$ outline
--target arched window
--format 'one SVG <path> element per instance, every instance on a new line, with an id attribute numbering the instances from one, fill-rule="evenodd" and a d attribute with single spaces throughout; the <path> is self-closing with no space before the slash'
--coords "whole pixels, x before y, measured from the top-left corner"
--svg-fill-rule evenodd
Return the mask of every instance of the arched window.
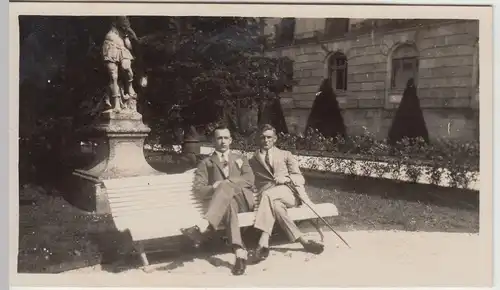
<path id="1" fill-rule="evenodd" d="M 334 90 L 345 91 L 347 90 L 347 79 L 348 65 L 346 56 L 340 52 L 335 52 L 328 60 L 328 76 L 331 82 L 332 82 L 332 86 Z"/>
<path id="2" fill-rule="evenodd" d="M 391 89 L 405 89 L 407 81 L 412 77 L 417 83 L 418 77 L 417 78 L 418 70 L 418 51 L 413 45 L 409 44 L 403 44 L 396 48 L 392 54 L 392 58 L 391 59 L 392 63 L 391 82 Z"/>

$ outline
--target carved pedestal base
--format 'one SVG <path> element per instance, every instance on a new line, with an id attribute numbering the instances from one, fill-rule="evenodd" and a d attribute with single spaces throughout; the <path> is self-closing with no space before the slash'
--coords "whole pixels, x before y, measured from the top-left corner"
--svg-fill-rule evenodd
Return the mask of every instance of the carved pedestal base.
<path id="1" fill-rule="evenodd" d="M 102 115 L 100 121 L 92 127 L 98 137 L 99 143 L 96 159 L 88 168 L 74 170 L 73 174 L 75 181 L 75 188 L 79 188 L 79 192 L 72 197 L 72 202 L 77 206 L 84 210 L 98 214 L 109 214 L 109 209 L 105 190 L 102 180 L 124 177 L 142 176 L 164 174 L 152 168 L 146 160 L 143 150 L 144 141 L 150 130 L 142 121 L 142 117 L 138 112 L 124 113 L 119 113 L 109 112 Z"/>

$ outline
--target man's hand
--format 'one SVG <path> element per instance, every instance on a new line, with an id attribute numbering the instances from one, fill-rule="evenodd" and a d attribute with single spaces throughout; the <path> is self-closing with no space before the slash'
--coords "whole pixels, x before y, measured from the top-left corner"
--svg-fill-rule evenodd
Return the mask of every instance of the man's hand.
<path id="1" fill-rule="evenodd" d="M 291 181 L 289 177 L 277 176 L 279 177 L 275 177 L 275 183 L 278 185 L 282 185 L 286 183 Z"/>

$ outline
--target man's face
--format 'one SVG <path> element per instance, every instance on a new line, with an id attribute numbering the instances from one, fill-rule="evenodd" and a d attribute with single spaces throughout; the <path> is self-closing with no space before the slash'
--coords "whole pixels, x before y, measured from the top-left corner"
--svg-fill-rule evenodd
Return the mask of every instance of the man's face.
<path id="1" fill-rule="evenodd" d="M 230 144 L 232 143 L 232 139 L 230 135 L 230 131 L 228 129 L 225 129 L 221 130 L 216 130 L 214 134 L 214 141 L 215 149 L 220 152 L 226 152 L 229 148 Z"/>
<path id="2" fill-rule="evenodd" d="M 277 140 L 277 137 L 273 130 L 267 130 L 263 132 L 262 132 L 260 136 L 260 142 L 261 148 L 267 150 L 273 147 Z"/>

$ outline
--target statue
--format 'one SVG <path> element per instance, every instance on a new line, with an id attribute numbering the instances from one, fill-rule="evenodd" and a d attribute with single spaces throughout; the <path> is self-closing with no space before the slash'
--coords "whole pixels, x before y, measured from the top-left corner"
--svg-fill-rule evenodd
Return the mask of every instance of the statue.
<path id="1" fill-rule="evenodd" d="M 105 180 L 131 177 L 159 175 L 164 174 L 151 167 L 144 155 L 144 142 L 151 129 L 143 123 L 142 116 L 137 110 L 136 102 L 137 94 L 134 88 L 135 79 L 140 79 L 139 85 L 144 88 L 147 84 L 146 74 L 143 68 L 141 50 L 142 46 L 135 33 L 131 28 L 128 18 L 124 16 L 113 17 L 113 22 L 105 38 L 101 48 L 102 57 L 109 77 L 109 83 L 99 86 L 96 91 L 93 100 L 99 99 L 99 103 L 89 111 L 89 120 L 81 133 L 85 133 L 84 137 L 98 144 L 93 162 L 82 168 L 76 169 L 73 173 L 77 187 L 81 190 L 75 193 L 79 198 L 75 199 L 75 204 L 81 208 L 100 214 L 110 214 L 106 191 L 104 184 Z"/>
<path id="2" fill-rule="evenodd" d="M 126 16 L 117 16 L 112 23 L 111 28 L 106 35 L 102 48 L 102 55 L 108 71 L 110 79 L 109 87 L 105 96 L 104 103 L 106 110 L 112 110 L 116 112 L 125 111 L 137 112 L 136 99 L 137 101 L 137 94 L 133 87 L 134 73 L 132 69 L 132 61 L 134 60 L 133 49 L 131 39 L 137 44 L 139 41 Z M 141 78 L 141 86 L 146 86 L 146 77 Z M 124 79 L 120 78 L 122 71 Z"/>

